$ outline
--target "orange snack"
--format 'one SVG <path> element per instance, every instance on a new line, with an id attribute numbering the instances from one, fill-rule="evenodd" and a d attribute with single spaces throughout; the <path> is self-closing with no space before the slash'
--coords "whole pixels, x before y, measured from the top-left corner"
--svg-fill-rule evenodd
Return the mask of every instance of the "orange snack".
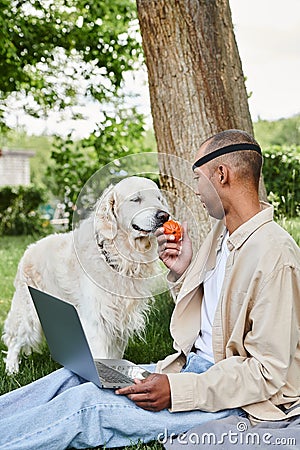
<path id="1" fill-rule="evenodd" d="M 181 239 L 182 235 L 182 228 L 179 222 L 173 220 L 169 220 L 163 224 L 164 232 L 166 234 L 171 234 L 175 236 L 175 238 L 174 242 L 178 242 Z"/>

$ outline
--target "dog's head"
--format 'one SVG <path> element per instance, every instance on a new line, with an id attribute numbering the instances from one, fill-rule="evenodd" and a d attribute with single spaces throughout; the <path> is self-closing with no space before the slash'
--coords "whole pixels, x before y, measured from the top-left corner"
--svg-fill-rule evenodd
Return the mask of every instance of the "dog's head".
<path id="1" fill-rule="evenodd" d="M 126 232 L 132 238 L 136 239 L 151 235 L 160 226 L 169 218 L 168 206 L 159 189 L 155 183 L 151 180 L 143 177 L 132 176 L 124 179 L 117 184 L 106 189 L 98 202 L 96 206 L 96 220 L 98 231 L 105 239 L 114 239 L 120 231 Z"/>

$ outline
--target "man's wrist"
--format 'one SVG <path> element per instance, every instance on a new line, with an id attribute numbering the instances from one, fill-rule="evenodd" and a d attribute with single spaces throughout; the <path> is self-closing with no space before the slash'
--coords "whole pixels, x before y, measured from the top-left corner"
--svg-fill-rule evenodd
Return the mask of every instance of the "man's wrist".
<path id="1" fill-rule="evenodd" d="M 180 274 L 174 271 L 170 270 L 167 276 L 167 281 L 171 283 L 175 283 L 182 278 L 185 273 L 187 269 L 186 269 L 181 273 Z"/>

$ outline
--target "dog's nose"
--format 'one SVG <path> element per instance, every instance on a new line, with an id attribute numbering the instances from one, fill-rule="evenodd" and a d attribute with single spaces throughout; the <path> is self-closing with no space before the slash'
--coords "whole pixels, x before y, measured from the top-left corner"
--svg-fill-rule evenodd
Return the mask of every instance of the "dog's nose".
<path id="1" fill-rule="evenodd" d="M 170 217 L 168 213 L 162 210 L 158 210 L 155 215 L 156 221 L 158 225 L 159 226 L 166 222 L 169 218 Z"/>

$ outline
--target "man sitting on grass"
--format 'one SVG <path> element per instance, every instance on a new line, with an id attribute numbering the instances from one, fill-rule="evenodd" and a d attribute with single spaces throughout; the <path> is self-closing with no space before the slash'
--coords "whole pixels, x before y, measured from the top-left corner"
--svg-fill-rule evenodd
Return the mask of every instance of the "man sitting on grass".
<path id="1" fill-rule="evenodd" d="M 228 130 L 215 135 L 202 144 L 196 156 L 193 171 L 200 199 L 210 215 L 218 220 L 196 256 L 192 261 L 192 247 L 185 223 L 183 239 L 177 243 L 160 229 L 156 232 L 160 258 L 170 270 L 169 282 L 183 282 L 176 304 L 170 326 L 176 352 L 157 364 L 155 372 L 145 380 L 115 392 L 99 388 L 65 369 L 61 369 L 29 385 L 0 397 L 0 449 L 19 450 L 57 450 L 69 447 L 82 448 L 104 445 L 111 447 L 125 446 L 141 440 L 145 442 L 156 439 L 161 433 L 178 434 L 204 422 L 234 414 L 249 417 L 252 422 L 288 419 L 300 413 L 300 362 L 299 339 L 300 315 L 300 251 L 293 239 L 273 221 L 273 207 L 259 202 L 258 187 L 262 161 L 261 151 L 256 141 L 247 133 L 237 130 Z"/>

